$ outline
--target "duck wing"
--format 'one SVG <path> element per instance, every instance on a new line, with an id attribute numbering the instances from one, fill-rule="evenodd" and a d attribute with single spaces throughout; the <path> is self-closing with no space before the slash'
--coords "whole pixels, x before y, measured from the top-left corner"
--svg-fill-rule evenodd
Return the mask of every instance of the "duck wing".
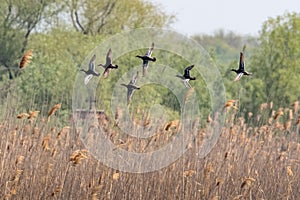
<path id="1" fill-rule="evenodd" d="M 240 56 L 239 67 L 239 71 L 244 71 L 245 69 L 244 55 L 243 52 L 240 52 Z"/>
<path id="2" fill-rule="evenodd" d="M 129 84 L 130 85 L 135 85 L 135 84 L 137 80 L 138 74 L 140 72 L 137 72 L 136 75 L 134 75 Z"/>
<path id="3" fill-rule="evenodd" d="M 233 80 L 236 81 L 240 80 L 243 75 L 243 73 L 238 73 L 240 74 L 237 74 L 236 78 Z"/>
<path id="4" fill-rule="evenodd" d="M 89 81 L 93 76 L 94 75 L 90 74 L 86 76 L 84 80 L 85 85 L 87 85 Z"/>
<path id="5" fill-rule="evenodd" d="M 188 72 L 195 66 L 193 65 L 189 66 L 184 70 L 184 77 L 190 77 L 190 73 Z"/>
<path id="6" fill-rule="evenodd" d="M 152 52 L 154 48 L 154 43 L 153 41 L 151 46 L 146 53 L 145 56 L 151 57 Z"/>
<path id="7" fill-rule="evenodd" d="M 108 65 L 112 64 L 112 52 L 111 47 L 108 51 L 106 58 L 106 63 L 105 67 L 110 66 Z"/>
<path id="8" fill-rule="evenodd" d="M 96 55 L 94 54 L 90 60 L 89 65 L 89 70 L 90 70 L 94 71 L 95 69 L 95 63 Z"/>
<path id="9" fill-rule="evenodd" d="M 108 77 L 110 70 L 108 67 L 104 70 L 103 74 L 103 78 L 106 79 Z"/>
<path id="10" fill-rule="evenodd" d="M 132 96 L 133 94 L 133 88 L 130 88 L 129 86 L 127 93 L 127 104 L 129 104 Z"/>

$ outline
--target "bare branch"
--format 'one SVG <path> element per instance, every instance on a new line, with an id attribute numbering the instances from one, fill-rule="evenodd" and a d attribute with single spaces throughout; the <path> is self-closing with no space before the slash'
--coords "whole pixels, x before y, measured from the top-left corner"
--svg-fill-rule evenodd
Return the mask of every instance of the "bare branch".
<path id="1" fill-rule="evenodd" d="M 100 17 L 101 18 L 101 22 L 99 26 L 98 25 L 97 33 L 100 33 L 104 25 L 106 25 L 107 21 L 106 22 L 107 17 L 111 14 L 112 11 L 115 6 L 116 3 L 111 1 L 110 0 L 106 7 L 103 13 Z"/>
<path id="2" fill-rule="evenodd" d="M 76 31 L 80 31 L 79 30 L 77 26 L 76 21 L 74 18 L 74 10 L 75 9 L 71 8 L 70 15 L 73 26 L 76 30 Z"/>
<path id="3" fill-rule="evenodd" d="M 87 34 L 86 30 L 84 28 L 81 24 L 79 20 L 79 17 L 77 12 L 76 9 L 74 13 L 75 15 L 76 22 L 79 27 L 84 34 Z"/>

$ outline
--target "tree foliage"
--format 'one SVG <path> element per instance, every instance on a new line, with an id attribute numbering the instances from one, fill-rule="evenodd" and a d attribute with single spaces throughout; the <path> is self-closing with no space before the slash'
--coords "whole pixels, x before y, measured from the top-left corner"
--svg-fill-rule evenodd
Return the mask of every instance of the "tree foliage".
<path id="1" fill-rule="evenodd" d="M 112 34 L 117 33 L 124 30 L 133 28 L 150 27 L 160 27 L 164 26 L 168 24 L 173 21 L 174 16 L 168 15 L 164 13 L 155 5 L 151 3 L 146 1 L 136 0 L 124 0 L 120 1 L 114 0 L 104 0 L 100 1 L 94 0 L 70 0 L 66 2 L 67 7 L 66 11 L 71 14 L 70 15 L 73 27 L 78 31 L 84 34 L 94 35 L 99 34 Z"/>
<path id="2" fill-rule="evenodd" d="M 104 39 L 121 31 L 133 28 L 138 28 L 154 26 L 159 28 L 166 27 L 171 23 L 174 17 L 166 14 L 156 5 L 146 1 L 137 0 L 131 1 L 97 1 L 75 0 L 62 1 L 58 0 L 44 1 L 38 1 L 32 0 L 25 3 L 17 0 L 1 1 L 0 14 L 0 42 L 1 46 L 0 53 L 0 79 L 1 101 L 6 102 L 4 98 L 8 97 L 11 92 L 16 93 L 15 96 L 22 97 L 21 101 L 17 100 L 19 108 L 39 107 L 51 102 L 55 103 L 59 102 L 63 102 L 62 109 L 70 109 L 74 80 L 82 62 L 91 51 Z M 19 70 L 18 65 L 23 54 L 28 49 L 33 49 L 33 60 L 25 69 Z"/>
<path id="3" fill-rule="evenodd" d="M 62 109 L 69 109 L 73 88 L 73 82 L 82 62 L 95 46 L 108 37 L 117 33 L 131 29 L 147 27 L 167 27 L 174 21 L 174 16 L 166 14 L 157 5 L 147 1 L 137 0 L 108 0 L 98 1 L 94 0 L 40 1 L 30 0 L 25 3 L 17 0 L 0 0 L 0 77 L 1 101 L 9 96 L 12 89 L 22 97 L 20 108 L 29 102 L 37 107 L 51 102 L 56 103 L 63 102 Z M 244 36 L 221 30 L 216 31 L 214 35 L 197 35 L 192 37 L 207 49 L 219 67 L 227 91 L 226 95 L 228 99 L 238 99 L 242 102 L 240 106 L 242 110 L 255 112 L 261 103 L 268 101 L 273 101 L 275 105 L 285 106 L 291 102 L 299 99 L 300 90 L 297 84 L 300 74 L 300 16 L 296 13 L 288 13 L 282 16 L 268 19 L 263 25 L 259 38 Z M 156 86 L 146 86 L 147 92 L 141 90 L 133 96 L 133 105 L 146 109 L 150 106 L 148 100 L 155 104 L 162 104 L 170 115 L 178 116 L 180 109 L 179 101 L 169 89 Z M 132 66 L 137 66 L 141 64 L 139 59 L 134 58 L 136 54 L 144 53 L 147 49 L 141 49 L 141 52 L 131 52 L 114 60 L 122 67 L 110 74 L 110 78 L 113 83 Z M 234 74 L 229 69 L 238 67 L 238 55 L 245 43 L 247 46 L 245 55 L 247 71 L 253 72 L 253 78 L 246 77 L 237 83 L 233 83 Z M 209 95 L 200 74 L 194 74 L 198 79 L 193 84 L 201 102 L 201 107 L 207 115 L 209 111 Z M 157 49 L 154 54 L 159 54 L 160 59 L 169 60 L 168 65 L 181 72 L 190 63 L 175 56 L 169 58 L 163 50 Z M 19 70 L 18 65 L 23 54 L 28 49 L 33 49 L 33 61 L 25 69 Z M 112 85 L 103 81 L 99 90 L 103 96 L 111 94 Z M 104 109 L 109 108 L 109 100 L 104 98 L 96 105 Z M 143 99 L 143 101 L 135 102 L 136 98 Z M 178 88 L 182 86 L 179 80 Z M 126 92 L 123 87 L 119 90 Z"/>
<path id="4" fill-rule="evenodd" d="M 300 15 L 296 13 L 289 13 L 282 16 L 279 16 L 275 18 L 271 18 L 264 23 L 262 27 L 261 34 L 259 39 L 260 43 L 260 48 L 258 48 L 253 57 L 251 65 L 255 74 L 255 78 L 261 80 L 263 84 L 260 88 L 262 94 L 264 94 L 261 100 L 268 101 L 273 101 L 275 104 L 284 106 L 299 98 L 300 88 L 298 85 L 298 81 L 300 78 L 300 48 L 299 50 L 300 42 Z"/>
<path id="5" fill-rule="evenodd" d="M 12 79 L 15 75 L 16 70 L 17 72 L 17 61 L 22 55 L 26 49 L 27 45 L 29 41 L 29 37 L 34 31 L 38 31 L 37 28 L 44 20 L 51 18 L 56 15 L 58 11 L 58 7 L 52 7 L 56 0 L 46 1 L 30 1 L 25 3 L 21 1 L 15 0 L 11 0 L 7 1 L 1 0 L 0 15 L 0 47 L 1 45 L 0 54 L 0 65 L 5 68 L 8 72 L 9 78 Z"/>

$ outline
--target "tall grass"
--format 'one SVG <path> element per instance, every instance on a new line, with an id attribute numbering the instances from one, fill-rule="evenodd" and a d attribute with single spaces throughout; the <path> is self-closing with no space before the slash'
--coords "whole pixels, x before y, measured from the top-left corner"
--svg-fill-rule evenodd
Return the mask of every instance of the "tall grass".
<path id="1" fill-rule="evenodd" d="M 239 110 L 226 107 L 227 116 L 222 132 L 215 147 L 205 158 L 201 159 L 197 156 L 196 147 L 208 133 L 205 126 L 196 130 L 194 134 L 195 140 L 187 146 L 187 152 L 179 159 L 167 167 L 154 172 L 139 174 L 127 173 L 108 168 L 92 156 L 82 143 L 79 136 L 80 132 L 73 124 L 71 119 L 68 125 L 60 123 L 59 115 L 60 113 L 59 106 L 53 103 L 33 118 L 24 117 L 18 120 L 14 106 L 6 106 L 5 114 L 0 124 L 0 196 L 10 199 L 300 199 L 300 193 L 300 165 L 299 120 L 298 107 L 293 104 L 293 107 L 276 110 L 269 104 L 262 105 L 258 114 L 248 113 L 248 121 L 238 115 Z M 179 120 L 163 123 L 156 128 L 157 134 L 146 140 L 141 140 L 120 134 L 113 120 L 107 121 L 106 117 L 99 117 L 99 126 L 105 126 L 105 132 L 117 148 L 139 152 L 151 151 L 160 147 L 176 136 L 180 124 Z M 214 123 L 213 119 L 209 117 L 208 123 Z"/>

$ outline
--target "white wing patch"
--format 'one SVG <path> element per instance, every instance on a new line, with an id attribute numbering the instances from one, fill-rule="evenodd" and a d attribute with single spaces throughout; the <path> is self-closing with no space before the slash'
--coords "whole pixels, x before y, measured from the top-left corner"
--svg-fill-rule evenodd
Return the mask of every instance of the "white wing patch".
<path id="1" fill-rule="evenodd" d="M 90 74 L 86 76 L 84 80 L 84 81 L 85 84 L 86 86 L 89 81 L 93 76 L 94 75 Z"/>
<path id="2" fill-rule="evenodd" d="M 236 81 L 240 80 L 243 75 L 243 73 L 239 73 L 234 80 L 235 81 Z"/>

